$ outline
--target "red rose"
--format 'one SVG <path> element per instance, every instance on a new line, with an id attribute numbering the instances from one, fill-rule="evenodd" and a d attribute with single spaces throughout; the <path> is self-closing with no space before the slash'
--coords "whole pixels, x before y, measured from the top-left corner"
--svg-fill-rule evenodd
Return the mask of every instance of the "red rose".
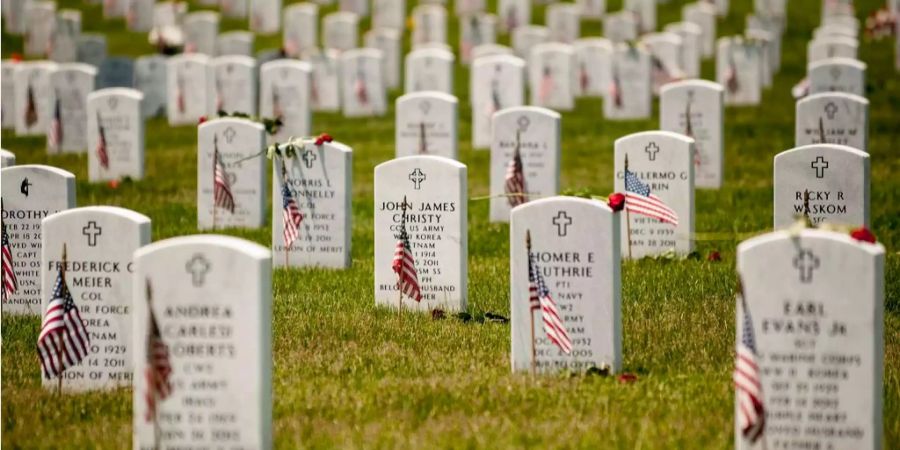
<path id="1" fill-rule="evenodd" d="M 19 53 L 15 53 L 15 52 L 11 54 L 10 59 L 15 63 L 21 62 L 23 59 L 22 55 Z"/>
<path id="2" fill-rule="evenodd" d="M 614 193 L 609 196 L 608 201 L 608 206 L 615 212 L 621 211 L 625 205 L 625 195 L 618 193 Z"/>
<path id="3" fill-rule="evenodd" d="M 201 124 L 202 124 L 208 120 L 206 116 L 201 116 L 198 120 L 198 125 Z"/>
<path id="4" fill-rule="evenodd" d="M 868 228 L 864 227 L 861 227 L 854 229 L 850 232 L 850 236 L 855 239 L 861 241 L 872 243 L 876 243 L 876 237 Z"/>
<path id="5" fill-rule="evenodd" d="M 713 262 L 718 262 L 722 260 L 721 256 L 719 252 L 715 250 L 713 250 L 708 254 L 707 259 L 708 261 Z"/>
<path id="6" fill-rule="evenodd" d="M 118 179 L 113 179 L 108 182 L 108 187 L 112 189 L 116 189 L 118 188 L 120 183 Z"/>
<path id="7" fill-rule="evenodd" d="M 617 377 L 618 381 L 622 384 L 630 384 L 636 381 L 637 381 L 637 376 L 631 373 L 622 373 Z"/>
<path id="8" fill-rule="evenodd" d="M 315 145 L 320 146 L 324 143 L 326 142 L 330 143 L 334 140 L 333 139 L 330 135 L 326 133 L 322 133 L 317 137 L 315 141 Z"/>

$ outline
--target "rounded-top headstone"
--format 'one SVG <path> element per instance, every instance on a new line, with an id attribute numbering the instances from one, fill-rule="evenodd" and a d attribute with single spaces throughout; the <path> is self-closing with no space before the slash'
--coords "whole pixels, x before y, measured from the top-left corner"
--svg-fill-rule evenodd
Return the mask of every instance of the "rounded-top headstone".
<path id="1" fill-rule="evenodd" d="M 456 97 L 442 92 L 428 91 L 407 94 L 397 98 L 395 111 L 396 117 L 395 129 L 396 157 L 409 156 L 417 154 L 427 154 L 454 159 L 458 159 L 458 138 L 457 134 L 458 108 L 458 101 Z"/>
<path id="2" fill-rule="evenodd" d="M 695 153 L 693 158 L 695 169 L 695 187 L 718 189 L 722 186 L 724 167 L 724 120 L 723 109 L 724 89 L 720 84 L 705 80 L 686 80 L 665 84 L 660 92 L 660 130 L 676 132 L 689 136 L 695 140 Z"/>
<path id="3" fill-rule="evenodd" d="M 108 88 L 92 92 L 87 99 L 87 135 L 89 180 L 94 181 L 113 180 L 126 176 L 138 180 L 144 177 L 144 164 L 145 128 L 141 107 L 144 97 L 140 91 L 128 88 Z"/>
<path id="4" fill-rule="evenodd" d="M 199 447 L 226 440 L 234 447 L 264 449 L 272 447 L 272 263 L 270 250 L 240 238 L 216 235 L 196 235 L 169 239 L 146 246 L 135 252 L 133 334 L 134 361 L 133 420 L 133 444 L 135 448 Z M 159 331 L 159 340 L 167 348 L 171 390 L 168 396 L 161 398 L 148 388 L 148 344 L 151 325 L 154 321 Z M 155 402 L 156 414 L 148 412 L 148 398 Z M 156 433 L 153 417 L 159 429 Z"/>
<path id="5" fill-rule="evenodd" d="M 796 105 L 795 128 L 795 145 L 799 146 L 822 143 L 845 145 L 864 151 L 868 151 L 868 121 L 869 101 L 857 95 L 843 92 L 825 92 L 807 96 L 798 101 Z"/>

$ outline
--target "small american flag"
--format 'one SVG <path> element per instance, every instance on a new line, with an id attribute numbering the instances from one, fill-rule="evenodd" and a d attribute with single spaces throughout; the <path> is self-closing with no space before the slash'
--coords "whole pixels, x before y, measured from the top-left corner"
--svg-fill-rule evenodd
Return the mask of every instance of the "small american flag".
<path id="1" fill-rule="evenodd" d="M 186 112 L 185 89 L 185 82 L 183 74 L 179 72 L 177 76 L 176 85 L 176 89 L 177 91 L 176 96 L 177 106 L 178 112 L 182 114 Z"/>
<path id="2" fill-rule="evenodd" d="M 620 86 L 620 82 L 618 72 L 614 71 L 610 84 L 609 89 L 609 98 L 605 101 L 612 101 L 614 106 L 618 109 L 622 107 L 622 95 Z"/>
<path id="3" fill-rule="evenodd" d="M 728 92 L 734 94 L 739 90 L 740 86 L 735 63 L 733 57 L 733 55 L 729 55 L 728 61 L 728 65 L 725 72 L 725 82 Z"/>
<path id="4" fill-rule="evenodd" d="M 676 212 L 669 207 L 658 197 L 651 193 L 650 187 L 642 182 L 635 174 L 629 171 L 626 166 L 625 173 L 626 200 L 625 205 L 626 210 L 631 212 L 660 220 L 662 222 L 669 223 L 676 226 L 678 225 L 678 217 Z"/>
<path id="5" fill-rule="evenodd" d="M 499 81 L 496 75 L 493 81 L 492 79 L 491 92 L 491 101 L 487 103 L 487 116 L 489 120 L 495 112 L 499 111 L 502 107 L 500 96 L 499 87 Z M 499 72 L 499 67 L 497 71 Z"/>
<path id="6" fill-rule="evenodd" d="M 5 222 L 2 225 L 2 264 L 3 284 L 2 290 L 3 300 L 14 294 L 17 290 L 17 279 L 14 268 L 12 251 Z"/>
<path id="7" fill-rule="evenodd" d="M 531 311 L 540 309 L 543 323 L 543 327 L 548 338 L 562 351 L 567 354 L 571 353 L 572 349 L 572 343 L 558 311 L 556 303 L 552 297 L 541 274 L 535 254 L 529 249 L 528 253 L 529 261 L 529 302 Z"/>
<path id="8" fill-rule="evenodd" d="M 418 302 L 421 301 L 422 296 L 418 280 L 414 257 L 411 248 L 408 234 L 406 230 L 406 199 L 404 196 L 403 211 L 400 227 L 400 234 L 395 249 L 392 265 L 392 269 L 398 276 L 398 281 L 397 286 L 401 293 Z"/>
<path id="9" fill-rule="evenodd" d="M 543 104 L 547 102 L 553 92 L 555 88 L 555 84 L 552 75 L 551 69 L 546 65 L 543 69 L 538 91 L 538 96 L 539 102 Z"/>
<path id="10" fill-rule="evenodd" d="M 272 86 L 272 104 L 273 116 L 276 118 L 283 118 L 283 112 L 277 86 Z"/>
<path id="11" fill-rule="evenodd" d="M 27 94 L 25 116 L 25 122 L 28 128 L 31 128 L 38 120 L 36 104 L 34 94 L 33 86 L 29 82 L 27 89 Z"/>
<path id="12" fill-rule="evenodd" d="M 366 86 L 364 70 L 361 68 L 358 70 L 354 85 L 354 92 L 360 104 L 367 105 L 369 100 Z"/>
<path id="13" fill-rule="evenodd" d="M 505 178 L 505 192 L 509 203 L 511 207 L 515 207 L 528 201 L 524 171 L 519 145 L 520 133 L 517 131 L 517 141 L 512 159 L 508 162 Z"/>
<path id="14" fill-rule="evenodd" d="M 147 280 L 146 290 L 147 294 L 148 320 L 145 377 L 147 385 L 145 396 L 146 403 L 145 422 L 155 421 L 157 403 L 167 398 L 173 392 L 170 378 L 172 371 L 168 347 L 162 338 L 152 305 L 152 294 L 150 282 Z"/>
<path id="15" fill-rule="evenodd" d="M 513 2 L 509 7 L 507 11 L 506 25 L 508 30 L 512 30 L 516 28 L 518 24 L 517 19 L 517 13 L 516 6 Z"/>
<path id="16" fill-rule="evenodd" d="M 297 204 L 289 187 L 286 168 L 286 162 L 283 162 L 282 171 L 282 178 L 283 222 L 283 232 L 285 247 L 290 248 L 293 243 L 299 238 L 299 227 L 304 217 L 300 212 Z"/>
<path id="17" fill-rule="evenodd" d="M 655 56 L 651 57 L 653 72 L 652 70 L 653 78 L 653 82 L 654 86 L 659 87 L 673 81 L 676 81 L 682 77 L 677 71 L 670 68 L 663 63 L 660 59 Z"/>
<path id="18" fill-rule="evenodd" d="M 99 112 L 97 114 L 98 136 L 98 142 L 96 150 L 97 157 L 100 164 L 103 169 L 109 169 L 109 156 L 105 134 L 105 129 L 102 124 L 101 118 Z"/>
<path id="19" fill-rule="evenodd" d="M 66 284 L 64 266 L 65 268 L 65 256 L 59 270 L 52 296 L 46 311 L 43 316 L 42 325 L 37 344 L 37 348 L 44 375 L 48 379 L 60 376 L 68 368 L 79 364 L 89 354 L 90 342 L 89 335 Z"/>
<path id="20" fill-rule="evenodd" d="M 59 149 L 62 143 L 63 137 L 63 131 L 61 109 L 61 100 L 57 91 L 54 103 L 54 112 L 50 126 L 48 136 L 48 146 L 52 149 Z"/>
<path id="21" fill-rule="evenodd" d="M 739 295 L 742 312 L 741 339 L 737 347 L 735 369 L 733 377 L 737 394 L 738 418 L 743 436 L 752 443 L 756 442 L 764 433 L 765 425 L 765 414 L 759 368 L 757 362 L 757 352 L 752 320 L 743 295 Z"/>
<path id="22" fill-rule="evenodd" d="M 231 189 L 229 177 L 222 162 L 218 149 L 216 136 L 214 139 L 214 151 L 213 155 L 214 169 L 214 201 L 215 207 L 220 207 L 227 210 L 233 214 L 235 207 L 234 198 Z"/>
<path id="23" fill-rule="evenodd" d="M 580 85 L 582 93 L 586 93 L 589 87 L 590 83 L 590 77 L 585 63 L 582 63 L 580 67 Z"/>

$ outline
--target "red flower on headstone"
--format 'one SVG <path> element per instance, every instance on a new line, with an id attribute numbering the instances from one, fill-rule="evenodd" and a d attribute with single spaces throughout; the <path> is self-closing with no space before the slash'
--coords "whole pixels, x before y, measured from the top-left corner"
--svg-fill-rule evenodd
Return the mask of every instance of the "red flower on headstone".
<path id="1" fill-rule="evenodd" d="M 317 137 L 315 141 L 315 145 L 320 146 L 324 143 L 327 142 L 329 143 L 333 141 L 333 137 L 326 133 L 322 133 Z"/>
<path id="2" fill-rule="evenodd" d="M 615 212 L 621 211 L 625 205 L 625 195 L 620 193 L 614 193 L 609 196 L 608 201 L 608 206 Z"/>
<path id="3" fill-rule="evenodd" d="M 617 378 L 618 381 L 622 384 L 629 384 L 633 383 L 637 380 L 637 376 L 635 374 L 629 373 L 621 373 Z"/>
<path id="4" fill-rule="evenodd" d="M 15 63 L 21 62 L 23 59 L 22 55 L 19 53 L 15 53 L 15 52 L 11 54 L 10 59 Z"/>
<path id="5" fill-rule="evenodd" d="M 850 235 L 854 239 L 874 244 L 877 240 L 875 236 L 868 228 L 864 227 L 860 227 L 855 229 L 851 230 Z"/>
<path id="6" fill-rule="evenodd" d="M 205 116 L 201 116 L 198 120 L 198 125 L 203 123 L 207 121 L 208 120 L 206 116 L 204 115 Z"/>
<path id="7" fill-rule="evenodd" d="M 717 250 L 713 250 L 708 254 L 707 259 L 708 261 L 713 262 L 718 262 L 722 259 L 720 254 Z"/>

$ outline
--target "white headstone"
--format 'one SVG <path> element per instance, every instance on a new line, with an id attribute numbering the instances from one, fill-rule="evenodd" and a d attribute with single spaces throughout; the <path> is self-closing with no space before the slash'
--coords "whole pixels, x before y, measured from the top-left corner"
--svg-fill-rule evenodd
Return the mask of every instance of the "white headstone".
<path id="1" fill-rule="evenodd" d="M 166 58 L 160 55 L 148 55 L 137 58 L 135 62 L 135 75 L 134 84 L 135 88 L 142 93 L 144 97 L 141 103 L 142 116 L 146 118 L 155 117 L 162 117 L 166 115 L 167 95 L 167 63 Z"/>
<path id="2" fill-rule="evenodd" d="M 866 64 L 857 60 L 842 58 L 829 58 L 808 64 L 809 93 L 814 94 L 822 92 L 845 92 L 865 97 Z"/>
<path id="3" fill-rule="evenodd" d="M 181 54 L 170 57 L 167 62 L 167 110 L 168 122 L 170 126 L 191 124 L 196 124 L 200 118 L 216 112 L 209 109 L 209 105 L 215 102 L 215 97 L 212 68 L 209 57 L 199 54 Z"/>
<path id="4" fill-rule="evenodd" d="M 538 44 L 550 41 L 550 34 L 548 28 L 543 26 L 528 24 L 516 28 L 512 33 L 511 42 L 516 55 L 528 61 L 530 57 L 532 48 Z"/>
<path id="5" fill-rule="evenodd" d="M 269 118 L 280 117 L 282 124 L 278 132 L 269 138 L 273 142 L 286 142 L 290 136 L 306 136 L 311 135 L 310 90 L 312 66 L 306 62 L 287 59 L 280 59 L 263 64 L 260 71 L 260 102 L 259 106 L 260 116 Z"/>
<path id="6" fill-rule="evenodd" d="M 468 64 L 473 59 L 472 50 L 481 45 L 496 43 L 496 38 L 497 18 L 492 14 L 474 13 L 459 18 L 460 29 L 460 39 L 459 44 L 460 58 L 463 63 Z"/>
<path id="7" fill-rule="evenodd" d="M 550 373 L 568 370 L 581 372 L 593 367 L 600 368 L 607 367 L 614 373 L 621 369 L 622 359 L 620 220 L 618 214 L 599 201 L 568 197 L 554 197 L 530 202 L 512 210 L 510 228 L 510 300 L 513 371 L 529 371 Z M 556 306 L 561 325 L 571 343 L 571 351 L 567 354 L 551 341 L 543 325 L 542 311 L 531 307 L 531 269 L 538 272 Z"/>
<path id="8" fill-rule="evenodd" d="M 40 165 L 21 165 L 1 169 L 0 178 L 2 182 L 2 221 L 8 234 L 17 286 L 16 291 L 2 302 L 2 315 L 15 314 L 42 315 L 41 277 L 41 252 L 42 232 L 41 221 L 48 216 L 59 211 L 75 207 L 75 178 L 73 174 L 55 167 Z"/>
<path id="9" fill-rule="evenodd" d="M 282 47 L 288 56 L 292 57 L 296 57 L 305 51 L 316 48 L 318 41 L 318 21 L 319 7 L 314 3 L 303 2 L 286 6 L 284 10 L 284 26 L 282 43 Z"/>
<path id="10" fill-rule="evenodd" d="M 640 33 L 640 28 L 639 17 L 635 12 L 624 10 L 618 12 L 606 15 L 603 19 L 603 23 L 604 37 L 615 43 L 623 43 L 637 40 Z"/>
<path id="11" fill-rule="evenodd" d="M 216 46 L 217 50 L 217 55 L 223 56 L 232 55 L 236 55 L 252 57 L 254 48 L 254 34 L 246 31 L 231 31 L 220 34 L 217 38 Z"/>
<path id="12" fill-rule="evenodd" d="M 396 99 L 395 114 L 395 158 L 420 154 L 440 156 L 452 159 L 458 159 L 458 101 L 456 97 L 442 92 L 424 91 L 404 95 Z"/>
<path id="13" fill-rule="evenodd" d="M 219 6 L 223 16 L 230 18 L 238 18 L 243 19 L 248 17 L 249 0 L 219 0 Z"/>
<path id="14" fill-rule="evenodd" d="M 250 57 L 235 55 L 222 56 L 211 59 L 210 64 L 213 75 L 212 80 L 214 95 L 208 108 L 211 111 L 225 111 L 230 113 L 237 112 L 255 116 L 257 112 L 257 74 L 256 61 Z"/>
<path id="15" fill-rule="evenodd" d="M 61 10 L 57 16 L 54 30 L 51 40 L 49 55 L 50 59 L 58 63 L 77 62 L 78 41 L 81 31 L 81 10 Z"/>
<path id="16" fill-rule="evenodd" d="M 273 165 L 272 232 L 273 259 L 276 267 L 294 267 L 313 266 L 340 269 L 349 267 L 351 263 L 352 215 L 351 197 L 352 193 L 352 148 L 337 142 L 326 142 L 319 146 L 312 142 L 306 142 L 292 157 L 275 159 Z M 288 249 L 284 231 L 283 187 L 285 180 L 299 211 L 303 217 L 298 229 L 298 236 Z M 283 166 L 287 173 L 282 173 Z"/>
<path id="17" fill-rule="evenodd" d="M 348 50 L 342 53 L 340 58 L 342 111 L 346 117 L 377 116 L 385 114 L 387 109 L 386 100 L 386 90 L 381 68 L 381 61 L 383 56 L 379 50 L 367 48 Z"/>
<path id="18" fill-rule="evenodd" d="M 603 108 L 605 119 L 640 119 L 650 117 L 652 110 L 651 56 L 643 47 L 624 44 L 616 44 L 613 50 L 610 79 Z"/>
<path id="19" fill-rule="evenodd" d="M 398 30 L 405 30 L 406 26 L 406 4 L 405 0 L 373 0 L 373 7 L 372 26 L 375 28 L 390 28 Z"/>
<path id="20" fill-rule="evenodd" d="M 723 107 L 724 90 L 721 85 L 704 80 L 688 80 L 664 85 L 660 95 L 660 129 L 686 135 L 694 139 L 695 145 L 693 158 L 695 187 L 700 188 L 718 189 L 722 186 L 724 166 L 724 114 Z"/>
<path id="21" fill-rule="evenodd" d="M 765 30 L 757 29 L 747 29 L 745 32 L 745 37 L 749 43 L 755 45 L 758 49 L 760 61 L 759 63 L 761 78 L 761 84 L 763 88 L 767 89 L 772 86 L 774 75 L 774 69 L 771 63 L 772 59 L 770 55 L 774 50 L 774 39 L 771 33 Z"/>
<path id="22" fill-rule="evenodd" d="M 815 144 L 795 148 L 776 155 L 774 161 L 774 224 L 776 229 L 792 225 L 798 216 L 807 215 L 813 224 L 827 223 L 852 226 L 869 225 L 870 171 L 870 159 L 867 153 L 851 147 L 832 144 Z M 808 211 L 806 204 L 808 195 Z"/>
<path id="23" fill-rule="evenodd" d="M 718 49 L 716 57 L 716 81 L 725 88 L 725 105 L 757 105 L 761 102 L 762 78 L 762 59 L 759 46 L 740 37 L 723 37 L 718 40 Z"/>
<path id="24" fill-rule="evenodd" d="M 864 151 L 868 151 L 868 120 L 869 100 L 856 95 L 840 92 L 821 93 L 808 96 L 798 101 L 796 107 L 795 132 L 795 146 L 823 143 L 846 145 Z"/>
<path id="25" fill-rule="evenodd" d="M 545 13 L 545 19 L 550 35 L 550 41 L 566 43 L 570 44 L 580 37 L 581 32 L 580 27 L 580 16 L 579 7 L 573 3 L 555 3 L 547 6 Z"/>
<path id="26" fill-rule="evenodd" d="M 2 73 L 0 73 L 0 83 L 2 83 L 2 93 L 0 93 L 0 104 L 2 104 L 2 113 L 0 113 L 0 118 L 2 118 L 2 129 L 14 129 L 17 115 L 15 105 L 16 88 L 15 77 L 17 62 L 10 60 L 2 60 Z"/>
<path id="27" fill-rule="evenodd" d="M 405 92 L 410 93 L 424 91 L 437 91 L 452 94 L 453 90 L 454 57 L 452 53 L 439 49 L 417 49 L 407 54 L 405 64 Z"/>
<path id="28" fill-rule="evenodd" d="M 435 42 L 440 43 L 447 43 L 447 12 L 444 6 L 436 4 L 424 4 L 416 6 L 413 10 L 412 15 L 413 26 L 412 42 L 418 44 Z"/>
<path id="29" fill-rule="evenodd" d="M 697 25 L 690 22 L 677 22 L 666 25 L 665 31 L 677 34 L 682 39 L 681 56 L 681 60 L 679 66 L 687 78 L 696 78 L 700 76 L 701 68 L 702 44 L 702 29 Z"/>
<path id="30" fill-rule="evenodd" d="M 50 78 L 51 89 L 48 93 L 53 110 L 47 132 L 47 145 L 48 153 L 73 152 L 83 152 L 87 147 L 86 131 L 88 110 L 86 105 L 88 94 L 94 90 L 94 81 L 97 71 L 93 66 L 81 63 L 65 63 L 59 65 L 57 69 L 51 73 Z"/>
<path id="31" fill-rule="evenodd" d="M 495 222 L 507 222 L 513 206 L 522 202 L 522 198 L 507 194 L 506 180 L 509 169 L 514 160 L 517 146 L 521 157 L 524 179 L 525 201 L 557 195 L 559 191 L 561 138 L 561 117 L 559 113 L 543 108 L 529 106 L 508 108 L 494 114 L 490 164 L 490 221 Z"/>
<path id="32" fill-rule="evenodd" d="M 631 204 L 635 209 L 621 213 L 622 221 L 622 257 L 637 258 L 662 254 L 672 251 L 679 255 L 685 256 L 693 250 L 694 216 L 694 166 L 693 162 L 694 140 L 681 134 L 664 131 L 650 131 L 631 134 L 615 140 L 615 175 L 614 190 L 634 199 L 626 199 L 626 210 Z M 634 191 L 626 190 L 625 169 L 643 186 L 650 191 L 633 186 Z"/>
<path id="33" fill-rule="evenodd" d="M 613 47 L 612 43 L 606 38 L 584 38 L 576 40 L 573 46 L 575 53 L 575 66 L 577 82 L 573 85 L 576 95 L 582 97 L 603 97 L 608 91 L 611 76 L 610 70 Z"/>
<path id="34" fill-rule="evenodd" d="M 568 111 L 574 109 L 574 79 L 575 54 L 572 45 L 553 42 L 534 45 L 529 62 L 529 68 L 530 104 L 562 111 Z"/>
<path id="35" fill-rule="evenodd" d="M 477 149 L 489 148 L 491 144 L 491 122 L 493 114 L 506 108 L 524 105 L 524 75 L 525 63 L 522 59 L 508 55 L 497 55 L 479 58 L 473 61 L 471 68 L 470 88 L 471 92 L 473 147 Z"/>
<path id="36" fill-rule="evenodd" d="M 464 164 L 443 157 L 419 155 L 395 159 L 378 165 L 375 169 L 375 216 L 374 220 L 375 240 L 375 302 L 379 305 L 422 311 L 437 309 L 453 311 L 465 311 L 467 306 L 467 169 Z M 397 275 L 392 269 L 392 262 L 404 219 L 411 252 L 413 256 L 422 300 L 416 301 L 404 295 L 402 301 Z"/>
<path id="37" fill-rule="evenodd" d="M 401 64 L 400 57 L 402 44 L 400 31 L 393 29 L 385 28 L 383 29 L 373 29 L 365 33 L 364 38 L 365 47 L 377 49 L 381 51 L 383 57 L 381 61 L 383 77 L 386 88 L 391 89 L 396 89 L 399 85 L 401 76 L 400 71 Z"/>
<path id="38" fill-rule="evenodd" d="M 205 447 L 213 443 L 234 448 L 272 448 L 272 256 L 269 250 L 249 241 L 227 236 L 200 235 L 174 238 L 148 245 L 134 253 L 135 273 L 133 285 L 133 316 L 134 374 L 143 374 L 147 371 L 148 326 L 154 318 L 169 353 L 171 394 L 165 399 L 156 399 L 157 431 L 148 416 L 146 396 L 151 393 L 145 376 L 135 376 L 133 394 L 133 448 Z"/>
<path id="39" fill-rule="evenodd" d="M 15 131 L 17 135 L 22 136 L 45 135 L 54 114 L 51 96 L 52 89 L 51 73 L 57 69 L 57 64 L 47 61 L 24 62 L 24 61 L 16 64 L 14 75 L 15 82 Z"/>
<path id="40" fill-rule="evenodd" d="M 153 13 L 155 0 L 127 0 L 125 16 L 128 31 L 145 33 L 150 31 L 153 26 Z"/>
<path id="41" fill-rule="evenodd" d="M 521 26 L 526 26 L 531 23 L 531 18 L 532 0 L 498 0 L 498 15 L 501 29 L 506 32 L 511 32 Z"/>
<path id="42" fill-rule="evenodd" d="M 359 39 L 358 35 L 359 17 L 355 14 L 351 12 L 335 12 L 327 15 L 323 18 L 322 29 L 322 44 L 325 49 L 332 49 L 341 51 L 356 48 L 358 44 Z"/>
<path id="43" fill-rule="evenodd" d="M 221 118 L 205 122 L 198 127 L 197 203 L 198 229 L 218 229 L 235 227 L 252 228 L 262 227 L 265 223 L 266 199 L 266 180 L 265 171 L 269 163 L 264 156 L 257 156 L 265 147 L 265 130 L 262 124 L 245 119 L 233 118 Z M 222 172 L 229 188 L 220 191 L 230 193 L 233 200 L 233 213 L 225 201 L 216 203 L 215 174 L 218 170 Z M 218 163 L 214 158 L 218 155 Z"/>
<path id="44" fill-rule="evenodd" d="M 640 31 L 645 33 L 655 31 L 657 27 L 657 0 L 624 0 L 623 5 L 623 10 L 631 11 L 637 14 L 637 19 Z"/>
<path id="45" fill-rule="evenodd" d="M 249 9 L 248 13 L 250 17 L 249 28 L 255 34 L 269 35 L 277 33 L 280 29 L 281 24 L 282 4 L 282 0 L 249 0 Z"/>
<path id="46" fill-rule="evenodd" d="M 187 15 L 184 20 L 185 40 L 184 48 L 186 53 L 199 53 L 211 56 L 216 56 L 216 42 L 219 35 L 219 25 L 220 19 L 218 13 L 211 11 L 199 11 Z"/>
<path id="47" fill-rule="evenodd" d="M 704 1 L 697 2 L 685 5 L 682 9 L 682 19 L 686 22 L 690 22 L 699 26 L 702 33 L 701 43 L 702 56 L 705 58 L 711 57 L 715 55 L 715 46 L 717 35 L 717 23 L 715 7 Z"/>
<path id="48" fill-rule="evenodd" d="M 132 322 L 133 304 L 132 274 L 133 270 L 132 257 L 135 250 L 151 242 L 151 222 L 149 218 L 131 210 L 108 206 L 93 206 L 66 210 L 49 216 L 42 221 L 42 243 L 41 270 L 43 311 L 48 307 L 61 268 L 64 267 L 65 281 L 87 330 L 90 341 L 90 352 L 81 363 L 64 370 L 62 390 L 76 392 L 131 387 L 133 372 Z M 59 380 L 42 377 L 42 385 L 49 390 L 55 390 Z M 64 247 L 66 254 L 65 265 L 62 259 Z"/>
<path id="49" fill-rule="evenodd" d="M 27 28 L 27 25 L 25 21 L 26 13 L 26 7 L 29 2 L 8 0 L 2 2 L 3 17 L 4 20 L 3 25 L 4 31 L 11 34 L 20 35 L 24 33 Z"/>
<path id="50" fill-rule="evenodd" d="M 88 171 L 90 182 L 119 179 L 126 176 L 138 180 L 143 179 L 144 169 L 145 126 L 141 112 L 142 94 L 137 90 L 125 88 L 109 88 L 92 92 L 87 99 L 87 118 L 86 123 L 88 155 Z"/>
<path id="51" fill-rule="evenodd" d="M 128 57 L 106 57 L 97 69 L 96 84 L 97 89 L 116 87 L 133 87 L 134 77 L 134 61 Z"/>
<path id="52" fill-rule="evenodd" d="M 25 24 L 24 51 L 26 56 L 33 56 L 37 57 L 48 56 L 56 23 L 56 4 L 54 1 L 34 0 L 30 0 L 25 3 Z"/>
<path id="53" fill-rule="evenodd" d="M 78 62 L 82 62 L 99 67 L 107 55 L 107 43 L 105 35 L 82 33 L 78 40 L 78 45 L 77 54 Z"/>
<path id="54" fill-rule="evenodd" d="M 652 73 L 652 86 L 654 94 L 658 94 L 662 85 L 686 78 L 681 66 L 683 58 L 683 41 L 679 35 L 669 32 L 661 33 L 649 33 L 641 36 L 641 42 L 650 52 Z"/>
<path id="55" fill-rule="evenodd" d="M 588 19 L 602 19 L 606 12 L 606 0 L 576 0 L 575 3 L 578 7 L 581 16 Z"/>
<path id="56" fill-rule="evenodd" d="M 761 395 L 766 408 L 765 433 L 755 445 L 743 438 L 740 421 L 735 421 L 735 449 L 785 448 L 808 448 L 877 449 L 883 446 L 884 356 L 885 248 L 881 245 L 857 241 L 844 234 L 827 231 L 807 229 L 796 233 L 782 231 L 771 233 L 742 242 L 738 247 L 737 268 L 742 283 L 744 303 L 738 301 L 736 340 L 740 343 L 747 325 L 751 326 L 756 349 Z M 735 416 L 739 407 L 736 399 Z"/>
<path id="57" fill-rule="evenodd" d="M 326 50 L 326 51 L 313 53 L 307 59 L 310 63 L 312 67 L 312 71 L 310 91 L 310 100 L 312 111 L 322 111 L 335 112 L 340 110 L 340 84 L 339 53 L 335 50 Z"/>
<path id="58" fill-rule="evenodd" d="M 4 149 L 0 149 L 0 167 L 4 168 L 9 167 L 15 166 L 16 160 L 15 154 L 9 151 Z"/>

